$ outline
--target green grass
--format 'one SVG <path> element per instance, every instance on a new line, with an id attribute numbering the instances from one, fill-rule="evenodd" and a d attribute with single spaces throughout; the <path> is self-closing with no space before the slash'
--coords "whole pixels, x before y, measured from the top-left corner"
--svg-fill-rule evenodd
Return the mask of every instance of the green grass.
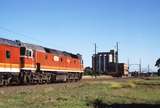
<path id="1" fill-rule="evenodd" d="M 104 103 L 111 104 L 117 103 L 120 104 L 141 103 L 153 104 L 157 104 L 160 103 L 160 80 L 158 79 L 135 79 L 135 80 L 113 81 L 109 80 L 109 81 L 105 80 L 101 81 L 84 81 L 76 83 L 59 84 L 43 85 L 28 86 L 10 87 L 0 88 L 0 108 L 93 108 L 93 103 L 97 100 L 103 101 Z"/>

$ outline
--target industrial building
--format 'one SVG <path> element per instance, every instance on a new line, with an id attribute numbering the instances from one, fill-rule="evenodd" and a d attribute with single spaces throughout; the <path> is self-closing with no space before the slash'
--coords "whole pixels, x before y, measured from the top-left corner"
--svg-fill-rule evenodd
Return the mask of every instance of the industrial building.
<path id="1" fill-rule="evenodd" d="M 94 71 L 100 74 L 104 74 L 116 76 L 127 76 L 128 74 L 128 65 L 124 63 L 118 63 L 118 56 L 117 51 L 113 50 L 110 50 L 110 52 L 98 52 L 98 53 L 93 55 L 92 58 L 92 65 L 93 71 Z"/>

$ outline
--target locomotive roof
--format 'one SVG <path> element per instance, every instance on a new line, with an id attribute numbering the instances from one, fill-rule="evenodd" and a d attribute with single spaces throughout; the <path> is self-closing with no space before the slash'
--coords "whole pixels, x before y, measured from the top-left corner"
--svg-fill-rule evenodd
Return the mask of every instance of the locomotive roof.
<path id="1" fill-rule="evenodd" d="M 25 47 L 30 49 L 37 50 L 44 52 L 51 53 L 59 55 L 65 54 L 63 55 L 69 56 L 73 58 L 79 58 L 82 56 L 80 54 L 76 54 L 78 55 L 74 54 L 64 51 L 62 51 L 54 49 L 43 47 L 39 45 L 31 44 L 22 42 L 18 40 L 13 41 L 13 40 L 6 39 L 2 38 L 0 38 L 0 44 L 3 44 L 12 46 L 21 47 Z"/>
<path id="2" fill-rule="evenodd" d="M 66 55 L 72 56 L 70 57 L 75 58 L 80 58 L 82 56 L 79 54 L 76 55 L 65 51 L 62 52 Z"/>
<path id="3" fill-rule="evenodd" d="M 77 55 L 64 51 L 56 50 L 57 49 L 44 48 L 46 51 L 46 52 L 55 54 L 59 55 L 63 54 L 67 56 L 69 56 L 73 58 L 79 58 L 80 57 L 79 54 Z"/>
<path id="4" fill-rule="evenodd" d="M 62 51 L 58 50 L 45 47 L 44 47 L 37 45 L 33 44 L 23 43 L 20 45 L 34 50 L 39 50 L 45 52 L 54 54 L 58 55 L 62 55 L 63 54 L 67 56 L 71 56 L 73 58 L 79 58 L 79 56 L 65 51 Z"/>
<path id="5" fill-rule="evenodd" d="M 21 42 L 21 46 L 20 44 L 21 47 L 25 47 L 30 49 L 37 50 L 44 52 L 46 52 L 44 48 L 41 46 L 32 44 L 26 43 Z"/>
<path id="6" fill-rule="evenodd" d="M 47 53 L 51 53 L 59 55 L 63 54 L 62 51 L 57 50 L 44 47 L 44 48 Z"/>
<path id="7" fill-rule="evenodd" d="M 0 44 L 8 45 L 13 46 L 20 47 L 18 46 L 16 41 L 8 40 L 9 39 L 0 38 Z"/>

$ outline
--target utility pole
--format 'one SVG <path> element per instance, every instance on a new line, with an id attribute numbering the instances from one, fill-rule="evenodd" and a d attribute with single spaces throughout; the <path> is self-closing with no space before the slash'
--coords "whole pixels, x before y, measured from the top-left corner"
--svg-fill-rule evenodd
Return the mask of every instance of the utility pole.
<path id="1" fill-rule="evenodd" d="M 97 69 L 97 66 L 96 61 L 97 63 L 96 59 L 97 47 L 95 42 L 95 58 L 94 61 L 95 59 L 94 63 L 95 61 L 94 66 L 95 72 L 95 76 L 96 78 L 97 71 L 96 67 Z"/>
<path id="2" fill-rule="evenodd" d="M 119 47 L 118 42 L 116 43 L 117 49 L 117 63 L 119 63 L 119 57 L 118 59 L 119 53 Z"/>
<path id="3" fill-rule="evenodd" d="M 141 66 L 142 62 L 141 58 L 140 57 L 139 64 L 139 72 L 141 75 L 142 70 L 142 66 L 141 68 L 142 64 Z"/>
<path id="4" fill-rule="evenodd" d="M 128 73 L 130 68 L 130 62 L 128 57 Z"/>
<path id="5" fill-rule="evenodd" d="M 119 52 L 118 53 L 119 47 L 118 49 L 119 45 L 118 47 L 118 41 L 116 44 L 116 51 L 117 49 L 116 54 L 116 73 L 118 73 L 119 72 L 118 67 L 118 62 L 119 62 L 118 58 Z"/>
<path id="6" fill-rule="evenodd" d="M 148 63 L 148 74 L 150 71 L 150 65 Z"/>

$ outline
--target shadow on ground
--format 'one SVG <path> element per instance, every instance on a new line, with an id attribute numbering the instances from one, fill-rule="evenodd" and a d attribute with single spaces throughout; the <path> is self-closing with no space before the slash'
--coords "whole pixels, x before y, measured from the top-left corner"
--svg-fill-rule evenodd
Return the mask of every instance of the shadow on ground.
<path id="1" fill-rule="evenodd" d="M 109 105 L 105 103 L 104 103 L 100 100 L 97 99 L 93 102 L 89 104 L 93 106 L 93 108 L 160 108 L 160 104 L 135 104 L 137 103 L 131 104 L 113 104 Z"/>

